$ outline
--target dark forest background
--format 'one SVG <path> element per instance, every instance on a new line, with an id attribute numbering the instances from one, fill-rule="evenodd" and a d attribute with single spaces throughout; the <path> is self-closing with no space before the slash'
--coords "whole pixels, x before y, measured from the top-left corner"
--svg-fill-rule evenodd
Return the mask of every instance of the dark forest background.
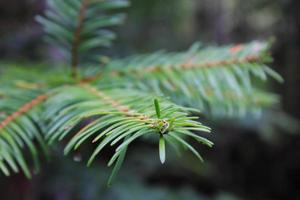
<path id="1" fill-rule="evenodd" d="M 195 41 L 199 41 L 205 44 L 220 44 L 237 43 L 260 39 L 277 38 L 272 51 L 274 61 L 271 66 L 285 78 L 284 85 L 272 84 L 272 89 L 282 96 L 282 110 L 275 113 L 265 113 L 262 120 L 245 119 L 238 123 L 228 123 L 209 121 L 215 130 L 214 137 L 215 146 L 211 151 L 203 150 L 206 161 L 203 165 L 188 156 L 181 159 L 174 157 L 163 167 L 158 163 L 155 147 L 141 143 L 132 150 L 116 184 L 110 189 L 106 188 L 106 181 L 109 171 L 101 160 L 90 168 L 86 168 L 83 162 L 74 163 L 72 159 L 60 156 L 61 149 L 57 148 L 50 162 L 44 162 L 43 170 L 30 181 L 26 180 L 22 175 L 16 175 L 11 178 L 0 177 L 0 200 L 40 200 L 92 200 L 96 199 L 129 200 L 191 200 L 195 199 L 232 200 L 246 199 L 263 200 L 300 199 L 300 136 L 295 126 L 300 116 L 300 0 L 137 0 L 133 0 L 126 23 L 118 29 L 119 36 L 109 53 L 121 56 L 137 53 L 149 52 L 160 49 L 177 50 L 185 49 Z M 40 62 L 46 63 L 60 59 L 56 50 L 47 46 L 42 39 L 43 33 L 40 26 L 34 21 L 34 16 L 42 12 L 45 7 L 45 0 L 0 0 L 0 69 L 2 62 L 25 63 L 33 65 Z"/>

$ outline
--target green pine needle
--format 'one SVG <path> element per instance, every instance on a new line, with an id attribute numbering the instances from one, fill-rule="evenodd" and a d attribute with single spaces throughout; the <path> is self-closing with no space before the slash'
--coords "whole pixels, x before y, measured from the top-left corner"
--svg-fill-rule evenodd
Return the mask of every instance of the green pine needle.
<path id="1" fill-rule="evenodd" d="M 166 155 L 165 144 L 165 140 L 163 136 L 164 135 L 161 135 L 159 141 L 159 157 L 162 164 L 166 163 L 165 162 Z"/>
<path id="2" fill-rule="evenodd" d="M 161 117 L 160 108 L 159 101 L 156 99 L 154 99 L 154 103 L 157 117 L 159 120 Z"/>

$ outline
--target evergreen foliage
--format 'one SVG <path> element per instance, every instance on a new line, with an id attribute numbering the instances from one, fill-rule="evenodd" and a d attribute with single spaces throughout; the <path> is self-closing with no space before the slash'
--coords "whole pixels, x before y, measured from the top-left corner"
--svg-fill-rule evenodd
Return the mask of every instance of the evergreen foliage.
<path id="1" fill-rule="evenodd" d="M 89 166 L 104 148 L 115 148 L 107 166 L 114 166 L 109 182 L 113 181 L 125 158 L 127 148 L 140 138 L 157 140 L 158 154 L 162 164 L 166 161 L 166 148 L 174 147 L 176 151 L 184 149 L 191 151 L 198 159 L 203 160 L 196 148 L 191 145 L 189 139 L 193 139 L 211 148 L 214 144 L 198 132 L 210 133 L 210 128 L 201 124 L 197 116 L 202 115 L 213 117 L 242 117 L 249 113 L 259 114 L 263 108 L 275 106 L 279 97 L 266 91 L 256 83 L 265 82 L 269 76 L 281 82 L 282 78 L 267 65 L 271 60 L 269 53 L 270 42 L 257 42 L 219 47 L 202 47 L 196 44 L 186 51 L 177 53 L 170 53 L 162 51 L 146 55 L 136 55 L 120 59 L 108 58 L 103 62 L 92 66 L 85 63 L 100 57 L 95 51 L 111 44 L 115 34 L 106 28 L 120 24 L 124 18 L 124 14 L 115 13 L 118 9 L 127 7 L 129 3 L 124 0 L 48 0 L 48 8 L 43 16 L 36 17 L 47 34 L 47 40 L 60 48 L 69 56 L 71 76 L 66 75 L 66 71 L 55 67 L 51 69 L 39 69 L 12 67 L 4 69 L 0 81 L 0 168 L 5 175 L 22 170 L 27 177 L 31 177 L 31 167 L 28 163 L 28 157 L 32 158 L 34 168 L 38 169 L 40 157 L 44 157 L 50 146 L 64 140 L 65 144 L 64 153 L 68 154 L 74 150 L 78 150 L 84 145 L 94 148 L 88 161 Z M 91 70 L 93 75 L 85 76 Z M 39 156 L 40 148 L 44 153 Z"/>

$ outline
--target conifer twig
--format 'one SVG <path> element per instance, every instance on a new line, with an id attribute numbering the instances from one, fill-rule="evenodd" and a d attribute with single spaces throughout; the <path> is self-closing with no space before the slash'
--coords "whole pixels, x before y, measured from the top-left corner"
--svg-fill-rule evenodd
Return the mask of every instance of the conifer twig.
<path id="1" fill-rule="evenodd" d="M 90 0 L 83 0 L 81 4 L 81 5 L 78 17 L 78 23 L 76 29 L 76 30 L 74 33 L 74 37 L 72 45 L 71 56 L 71 76 L 75 79 L 77 78 L 78 74 L 77 70 L 78 64 L 78 51 L 80 40 L 81 33 L 83 25 L 86 12 L 86 9 L 88 5 L 88 1 Z"/>
<path id="2" fill-rule="evenodd" d="M 46 94 L 42 95 L 41 95 L 35 98 L 29 102 L 25 104 L 15 112 L 10 115 L 0 123 L 0 129 L 2 129 L 4 128 L 17 118 L 24 114 L 30 110 L 35 106 L 41 103 L 47 99 L 48 97 L 48 95 L 44 95 Z"/>

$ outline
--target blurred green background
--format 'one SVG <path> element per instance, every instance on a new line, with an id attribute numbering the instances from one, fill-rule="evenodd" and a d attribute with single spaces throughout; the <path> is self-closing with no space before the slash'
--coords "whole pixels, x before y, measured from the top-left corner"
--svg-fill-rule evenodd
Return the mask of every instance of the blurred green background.
<path id="1" fill-rule="evenodd" d="M 178 158 L 173 152 L 169 152 L 167 163 L 163 166 L 158 162 L 156 146 L 139 142 L 132 148 L 116 183 L 110 188 L 105 187 L 110 170 L 104 165 L 107 158 L 105 154 L 90 168 L 85 168 L 85 159 L 79 154 L 67 158 L 62 156 L 60 147 L 54 148 L 51 160 L 44 163 L 42 171 L 29 181 L 21 175 L 16 175 L 11 178 L 0 177 L 1 200 L 155 200 L 233 200 L 247 199 L 262 200 L 300 199 L 299 189 L 300 181 L 300 139 L 297 121 L 300 117 L 300 29 L 300 0 L 137 0 L 133 0 L 126 23 L 117 29 L 120 37 L 115 41 L 115 46 L 105 53 L 121 56 L 163 49 L 175 51 L 185 49 L 196 40 L 206 44 L 221 44 L 245 42 L 257 39 L 268 39 L 274 35 L 277 39 L 272 51 L 274 61 L 272 65 L 286 80 L 283 85 L 272 85 L 273 90 L 282 95 L 282 111 L 266 112 L 260 120 L 248 118 L 235 122 L 228 119 L 219 121 L 208 120 L 208 124 L 213 127 L 215 147 L 211 150 L 203 149 L 201 151 L 206 161 L 202 164 L 188 154 Z M 0 0 L 0 56 L 1 62 L 36 64 L 41 62 L 46 64 L 61 58 L 56 49 L 45 44 L 41 37 L 43 33 L 40 26 L 34 21 L 34 16 L 41 13 L 45 7 L 45 0 Z"/>

